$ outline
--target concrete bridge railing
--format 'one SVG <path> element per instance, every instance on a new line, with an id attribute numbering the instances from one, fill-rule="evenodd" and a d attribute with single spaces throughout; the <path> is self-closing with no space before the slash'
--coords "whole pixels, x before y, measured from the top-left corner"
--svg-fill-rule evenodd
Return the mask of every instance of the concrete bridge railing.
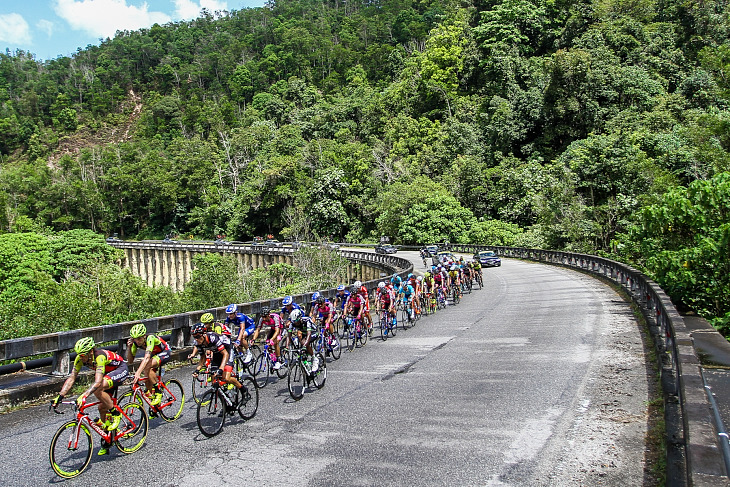
<path id="1" fill-rule="evenodd" d="M 664 398 L 667 450 L 668 485 L 728 485 L 728 472 L 724 469 L 725 462 L 718 443 L 710 406 L 706 394 L 699 360 L 695 352 L 692 339 L 681 316 L 665 292 L 653 281 L 636 269 L 616 261 L 596 256 L 566 252 L 495 246 L 461 245 L 453 244 L 452 251 L 464 253 L 474 253 L 481 250 L 493 250 L 500 256 L 518 258 L 580 269 L 620 285 L 631 297 L 633 301 L 641 310 L 647 322 L 653 339 Z"/>

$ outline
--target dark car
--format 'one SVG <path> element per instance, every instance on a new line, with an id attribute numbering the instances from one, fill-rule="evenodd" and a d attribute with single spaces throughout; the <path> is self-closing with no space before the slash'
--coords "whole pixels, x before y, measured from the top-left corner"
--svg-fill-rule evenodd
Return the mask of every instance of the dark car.
<path id="1" fill-rule="evenodd" d="M 497 267 L 501 266 L 501 259 L 492 251 L 480 251 L 473 256 L 474 260 L 478 260 L 483 266 L 490 267 Z"/>
<path id="2" fill-rule="evenodd" d="M 381 243 L 375 246 L 375 252 L 381 254 L 393 254 L 397 253 L 397 248 L 394 246 L 390 244 L 385 243 Z"/>

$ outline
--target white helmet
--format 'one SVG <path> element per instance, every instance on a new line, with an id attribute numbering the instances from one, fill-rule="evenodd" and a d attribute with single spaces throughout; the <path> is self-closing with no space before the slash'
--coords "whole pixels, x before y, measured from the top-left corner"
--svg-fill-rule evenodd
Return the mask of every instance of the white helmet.
<path id="1" fill-rule="evenodd" d="M 353 285 L 358 288 L 360 288 L 362 285 L 361 281 L 357 280 L 359 281 L 355 281 Z"/>
<path id="2" fill-rule="evenodd" d="M 381 288 L 385 288 L 385 282 L 382 282 L 382 281 L 378 283 L 378 288 L 383 289 Z"/>
<path id="3" fill-rule="evenodd" d="M 423 276 L 419 275 L 417 278 L 417 279 L 419 282 L 423 281 Z"/>
<path id="4" fill-rule="evenodd" d="M 302 317 L 303 312 L 299 309 L 295 309 L 290 313 L 289 317 L 290 321 L 294 322 L 298 322 Z"/>

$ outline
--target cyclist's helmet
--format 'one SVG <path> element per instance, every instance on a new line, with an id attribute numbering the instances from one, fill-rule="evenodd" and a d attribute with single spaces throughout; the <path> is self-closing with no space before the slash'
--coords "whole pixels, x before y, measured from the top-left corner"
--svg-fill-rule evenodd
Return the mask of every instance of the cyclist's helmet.
<path id="1" fill-rule="evenodd" d="M 138 338 L 142 337 L 147 334 L 146 333 L 146 327 L 144 324 L 140 323 L 135 325 L 134 325 L 130 331 L 130 334 L 131 338 Z"/>
<path id="2" fill-rule="evenodd" d="M 359 281 L 355 281 L 353 285 L 358 288 L 360 288 L 362 285 L 361 281 L 357 280 Z"/>
<path id="3" fill-rule="evenodd" d="M 266 306 L 263 306 L 260 312 L 262 316 L 264 316 L 269 315 L 270 311 L 270 308 Z"/>
<path id="4" fill-rule="evenodd" d="M 408 280 L 409 278 L 409 280 L 413 278 L 415 276 L 411 273 L 409 273 L 407 277 Z"/>
<path id="5" fill-rule="evenodd" d="M 202 323 L 206 324 L 213 323 L 214 319 L 212 313 L 204 313 L 201 317 L 200 319 Z"/>
<path id="6" fill-rule="evenodd" d="M 191 334 L 194 336 L 198 335 L 198 336 L 203 334 L 206 330 L 206 328 L 204 324 L 200 322 L 196 323 L 191 326 Z"/>
<path id="7" fill-rule="evenodd" d="M 289 305 L 293 303 L 293 299 L 292 296 L 285 296 L 282 302 L 283 306 L 285 306 Z"/>
<path id="8" fill-rule="evenodd" d="M 229 304 L 225 309 L 226 314 L 230 314 L 238 312 L 237 311 L 237 305 L 235 304 Z"/>
<path id="9" fill-rule="evenodd" d="M 95 346 L 95 342 L 93 337 L 84 337 L 76 342 L 74 347 L 74 351 L 78 354 L 83 354 L 87 353 L 92 350 Z"/>
<path id="10" fill-rule="evenodd" d="M 381 281 L 381 282 L 378 283 L 378 288 L 381 289 L 385 288 L 385 283 Z"/>
<path id="11" fill-rule="evenodd" d="M 324 298 L 326 297 L 320 294 L 317 298 L 316 302 L 319 304 L 324 304 L 326 299 Z"/>
<path id="12" fill-rule="evenodd" d="M 431 273 L 430 272 L 426 272 L 424 276 L 426 280 L 427 279 L 431 277 Z"/>
<path id="13" fill-rule="evenodd" d="M 420 276 L 420 274 L 417 278 L 417 279 L 419 282 L 423 281 L 423 276 Z"/>
<path id="14" fill-rule="evenodd" d="M 320 293 L 319 292 L 315 292 L 312 294 L 312 298 L 311 300 L 314 304 L 314 302 L 318 302 L 318 298 L 320 297 Z"/>
<path id="15" fill-rule="evenodd" d="M 344 291 L 345 289 L 345 285 L 344 285 L 340 284 L 342 285 L 338 285 L 337 290 L 338 291 Z"/>
<path id="16" fill-rule="evenodd" d="M 294 309 L 289 316 L 290 321 L 293 322 L 298 322 L 302 317 L 302 311 L 298 309 Z"/>

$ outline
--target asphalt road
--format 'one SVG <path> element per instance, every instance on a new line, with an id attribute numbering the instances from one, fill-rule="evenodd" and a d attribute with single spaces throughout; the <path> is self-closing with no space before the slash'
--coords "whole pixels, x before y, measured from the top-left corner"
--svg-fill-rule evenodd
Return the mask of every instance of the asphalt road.
<path id="1" fill-rule="evenodd" d="M 385 342 L 373 338 L 366 346 L 329 363 L 327 383 L 322 390 L 307 392 L 298 403 L 289 398 L 285 380 L 262 389 L 258 415 L 247 423 L 235 417 L 216 438 L 206 439 L 197 430 L 194 403 L 190 400 L 181 419 L 172 424 L 153 419 L 146 445 L 129 457 L 113 449 L 111 456 L 94 457 L 87 471 L 64 485 L 175 486 L 224 485 L 310 486 L 515 485 L 636 485 L 644 483 L 646 413 L 651 373 L 645 365 L 642 337 L 627 305 L 606 285 L 580 273 L 560 268 L 505 259 L 502 268 L 484 269 L 485 289 L 466 295 L 460 304 L 421 319 L 416 326 Z M 0 416 L 0 454 L 6 466 L 0 485 L 35 486 L 60 483 L 48 464 L 48 447 L 55 430 L 68 416 L 56 416 L 43 407 L 34 407 Z M 167 372 L 190 386 L 190 366 Z M 416 258 L 415 252 L 398 254 Z"/>

